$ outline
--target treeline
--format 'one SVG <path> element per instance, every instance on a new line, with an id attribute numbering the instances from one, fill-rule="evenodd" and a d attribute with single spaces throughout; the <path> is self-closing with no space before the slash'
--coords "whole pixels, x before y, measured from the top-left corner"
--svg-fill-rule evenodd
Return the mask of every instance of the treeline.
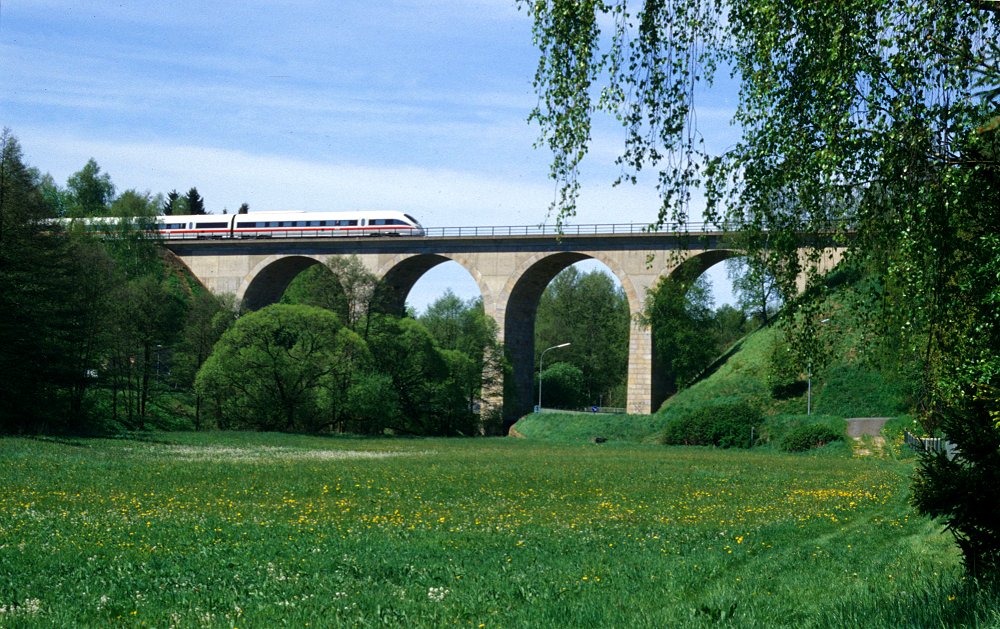
<path id="1" fill-rule="evenodd" d="M 0 291 L 4 316 L 0 325 L 0 430 L 11 432 L 85 431 L 98 428 L 99 418 L 130 429 L 145 429 L 148 418 L 162 414 L 161 398 L 153 393 L 166 368 L 165 355 L 176 356 L 173 387 L 191 386 L 197 366 L 192 336 L 199 322 L 188 319 L 208 309 L 212 317 L 222 307 L 207 296 L 200 296 L 145 230 L 135 229 L 126 218 L 107 226 L 118 235 L 103 242 L 50 220 L 60 216 L 138 216 L 155 214 L 153 196 L 130 190 L 116 197 L 113 184 L 92 160 L 61 189 L 49 177 L 26 165 L 17 139 L 6 130 L 0 138 Z"/>
<path id="2" fill-rule="evenodd" d="M 355 260 L 332 260 L 301 276 L 286 296 L 285 303 L 251 313 L 241 312 L 232 298 L 220 298 L 205 291 L 143 225 L 141 220 L 164 212 L 168 202 L 192 212 L 191 196 L 173 198 L 130 189 L 118 195 L 110 178 L 92 159 L 62 187 L 25 163 L 18 140 L 6 129 L 0 139 L 0 344 L 0 433 L 109 432 L 150 428 L 247 428 L 271 430 L 381 432 L 387 429 L 414 434 L 470 434 L 494 428 L 500 417 L 485 401 L 502 382 L 504 366 L 494 330 L 479 304 L 447 296 L 418 320 L 386 313 L 379 283 Z M 111 217 L 102 239 L 53 217 Z"/>

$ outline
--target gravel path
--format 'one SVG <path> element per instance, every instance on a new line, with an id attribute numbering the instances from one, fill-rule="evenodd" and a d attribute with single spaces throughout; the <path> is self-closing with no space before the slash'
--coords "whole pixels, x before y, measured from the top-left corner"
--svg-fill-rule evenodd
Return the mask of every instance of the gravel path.
<path id="1" fill-rule="evenodd" d="M 850 418 L 846 420 L 848 424 L 847 433 L 847 437 L 857 438 L 863 436 L 878 436 L 882 428 L 890 418 L 886 417 L 880 417 L 876 418 Z"/>

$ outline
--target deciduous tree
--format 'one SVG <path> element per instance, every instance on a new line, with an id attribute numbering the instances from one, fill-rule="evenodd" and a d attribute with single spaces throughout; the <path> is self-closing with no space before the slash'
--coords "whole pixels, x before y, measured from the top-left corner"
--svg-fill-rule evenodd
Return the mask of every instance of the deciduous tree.
<path id="1" fill-rule="evenodd" d="M 200 394 L 219 405 L 219 411 L 229 425 L 247 425 L 267 430 L 315 430 L 331 418 L 331 406 L 341 399 L 336 387 L 337 374 L 344 364 L 351 364 L 348 356 L 365 349 L 359 337 L 341 325 L 336 315 L 324 309 L 308 306 L 275 304 L 241 317 L 223 336 L 199 371 L 196 384 Z"/>
<path id="2" fill-rule="evenodd" d="M 556 276 L 542 294 L 537 310 L 535 339 L 536 363 L 541 352 L 548 347 L 568 342 L 572 345 L 559 350 L 558 360 L 575 365 L 583 372 L 583 389 L 587 404 L 615 405 L 616 401 L 623 406 L 624 385 L 627 375 L 629 329 L 629 308 L 624 293 L 608 274 L 600 270 L 583 273 L 572 265 Z"/>
<path id="3" fill-rule="evenodd" d="M 624 125 L 623 180 L 633 181 L 640 169 L 656 168 L 663 202 L 656 224 L 676 226 L 689 222 L 692 187 L 704 182 L 708 200 L 703 218 L 739 230 L 753 254 L 768 250 L 768 268 L 786 300 L 795 296 L 796 277 L 814 268 L 825 247 L 841 237 L 879 278 L 883 312 L 873 318 L 902 338 L 903 359 L 924 364 L 924 395 L 918 410 L 929 425 L 977 425 L 978 430 L 952 430 L 961 451 L 956 465 L 980 482 L 990 479 L 998 465 L 995 447 L 985 455 L 972 436 L 1000 431 L 986 419 L 1000 412 L 998 372 L 997 355 L 997 275 L 989 273 L 996 261 L 995 223 L 998 192 L 990 182 L 997 169 L 997 152 L 976 143 L 994 143 L 998 127 L 1000 10 L 991 2 L 948 0 L 909 2 L 890 0 L 726 2 L 722 0 L 670 0 L 643 3 L 633 17 L 627 0 L 606 2 L 522 1 L 535 18 L 535 35 L 542 52 L 536 76 L 540 104 L 531 117 L 542 125 L 542 139 L 553 151 L 552 175 L 560 182 L 559 216 L 573 213 L 579 167 L 590 140 L 591 113 L 600 108 L 613 112 Z M 974 508 L 985 501 L 981 495 L 942 492 L 942 502 L 917 502 L 924 510 L 945 516 L 961 543 L 970 572 L 980 574 L 1000 569 L 1000 517 Z M 723 154 L 710 155 L 696 130 L 695 101 L 721 65 L 731 71 L 741 86 L 735 118 L 742 138 Z M 918 493 L 948 486 L 948 467 L 924 466 L 916 486 Z M 801 340 L 815 336 L 816 314 L 804 298 L 792 332 Z M 611 25 L 610 36 L 599 31 L 603 24 Z"/>
<path id="4" fill-rule="evenodd" d="M 81 170 L 71 175 L 67 181 L 67 190 L 69 194 L 69 201 L 67 214 L 72 217 L 78 217 L 108 216 L 109 208 L 114 199 L 115 193 L 115 187 L 108 173 L 102 173 L 100 167 L 92 157 Z"/>

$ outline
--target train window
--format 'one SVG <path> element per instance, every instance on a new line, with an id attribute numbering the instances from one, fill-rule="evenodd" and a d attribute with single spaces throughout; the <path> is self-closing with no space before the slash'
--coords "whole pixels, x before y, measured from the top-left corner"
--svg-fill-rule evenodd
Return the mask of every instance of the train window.
<path id="1" fill-rule="evenodd" d="M 210 222 L 208 223 L 198 223 L 197 226 L 199 228 L 209 229 L 216 228 L 224 228 L 229 225 L 225 222 Z"/>
<path id="2" fill-rule="evenodd" d="M 255 222 L 246 222 L 242 223 L 238 223 L 237 226 L 239 228 L 253 228 L 257 227 L 257 223 Z"/>

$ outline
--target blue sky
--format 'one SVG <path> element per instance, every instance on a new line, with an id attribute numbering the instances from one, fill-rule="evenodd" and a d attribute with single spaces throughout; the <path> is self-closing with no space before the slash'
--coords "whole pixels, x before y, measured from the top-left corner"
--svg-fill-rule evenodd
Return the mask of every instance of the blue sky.
<path id="1" fill-rule="evenodd" d="M 399 209 L 415 215 L 427 226 L 490 225 L 536 225 L 544 222 L 556 189 L 547 177 L 549 154 L 533 147 L 539 131 L 525 121 L 536 100 L 531 84 L 537 59 L 528 15 L 517 11 L 513 0 L 257 1 L 144 2 L 121 0 L 1 0 L 0 5 L 0 123 L 19 137 L 28 162 L 62 182 L 93 156 L 119 188 L 163 193 L 197 186 L 211 212 L 233 211 L 246 201 L 253 210 Z M 596 127 L 576 223 L 652 221 L 659 206 L 654 183 L 612 189 L 621 136 L 610 122 Z M 442 268 L 423 279 L 409 299 L 419 309 L 449 286 L 467 298 L 476 289 L 462 269 Z M 697 112 L 709 143 L 724 145 L 733 137 L 727 126 L 733 103 L 724 97 Z M 722 301 L 730 298 L 718 267 L 713 277 Z"/>

